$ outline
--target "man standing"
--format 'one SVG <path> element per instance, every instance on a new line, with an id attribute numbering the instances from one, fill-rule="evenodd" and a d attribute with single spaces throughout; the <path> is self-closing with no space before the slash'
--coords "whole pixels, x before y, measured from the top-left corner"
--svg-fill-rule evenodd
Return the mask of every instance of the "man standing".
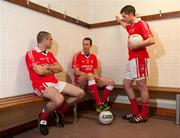
<path id="1" fill-rule="evenodd" d="M 149 56 L 146 47 L 150 46 L 150 45 L 154 44 L 154 39 L 149 27 L 148 24 L 143 21 L 139 18 L 136 18 L 136 14 L 134 6 L 128 5 L 121 9 L 120 13 L 123 18 L 123 20 L 120 19 L 120 17 L 116 16 L 116 21 L 122 25 L 127 31 L 129 35 L 129 37 L 134 34 L 138 34 L 142 36 L 143 40 L 143 41 L 136 44 L 135 44 L 128 42 L 128 50 L 129 56 L 127 68 L 125 73 L 125 77 L 123 83 L 124 88 L 127 94 L 131 104 L 132 109 L 132 113 L 127 115 L 122 116 L 123 118 L 128 120 L 132 123 L 135 123 L 146 122 L 148 118 L 149 102 L 149 94 L 146 83 L 148 75 L 148 60 Z M 140 92 L 141 96 L 141 111 L 139 111 L 139 110 L 136 98 L 132 86 L 132 85 L 135 79 L 137 86 L 137 87 Z"/>
<path id="2" fill-rule="evenodd" d="M 47 51 L 47 49 L 50 49 L 52 44 L 52 38 L 50 33 L 43 31 L 42 31 L 38 33 L 37 38 L 37 43 L 38 43 L 36 47 L 28 51 L 25 58 L 31 81 L 32 81 L 32 85 L 35 91 L 38 96 L 46 98 L 50 100 L 43 109 L 39 115 L 39 119 L 38 126 L 40 131 L 43 135 L 47 135 L 49 131 L 48 130 L 47 123 L 48 115 L 54 111 L 56 111 L 58 118 L 59 116 L 59 121 L 58 123 L 62 126 L 64 126 L 63 121 L 63 113 L 65 113 L 69 107 L 71 105 L 81 99 L 85 96 L 85 92 L 81 89 L 80 88 L 73 85 L 65 82 L 59 81 L 55 78 L 54 74 L 62 71 L 63 70 L 61 66 L 57 60 L 55 58 L 52 53 Z M 61 94 L 66 94 L 70 96 L 65 102 L 63 95 Z"/>
<path id="3" fill-rule="evenodd" d="M 72 62 L 72 66 L 74 73 L 75 78 L 75 82 L 76 84 L 80 84 L 80 86 L 88 86 L 89 89 L 92 95 L 96 102 L 97 108 L 96 107 L 96 112 L 99 113 L 104 110 L 108 110 L 109 108 L 106 103 L 107 103 L 107 99 L 108 97 L 112 92 L 114 84 L 114 81 L 110 79 L 102 77 L 98 72 L 99 67 L 98 66 L 98 62 L 96 56 L 90 52 L 90 49 L 92 45 L 92 41 L 91 38 L 85 37 L 87 38 L 84 38 L 82 43 L 83 45 L 83 50 L 75 54 L 75 55 Z M 101 87 L 105 87 L 103 91 L 102 99 L 101 97 L 100 99 L 97 86 Z"/>

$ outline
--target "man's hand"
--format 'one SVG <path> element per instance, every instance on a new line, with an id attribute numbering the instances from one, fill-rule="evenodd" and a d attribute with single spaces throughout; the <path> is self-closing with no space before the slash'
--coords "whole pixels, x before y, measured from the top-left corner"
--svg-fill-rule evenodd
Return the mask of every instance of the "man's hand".
<path id="1" fill-rule="evenodd" d="M 122 27 L 126 28 L 127 22 L 126 24 L 125 20 L 122 19 L 118 16 L 115 17 L 116 19 L 117 24 L 121 24 Z"/>
<path id="2" fill-rule="evenodd" d="M 97 81 L 99 81 L 101 77 L 98 76 L 100 75 L 95 75 L 94 73 L 94 79 Z"/>
<path id="3" fill-rule="evenodd" d="M 62 72 L 63 70 L 63 69 L 59 63 L 57 61 L 56 63 L 48 65 L 46 65 L 47 69 L 55 73 Z"/>
<path id="4" fill-rule="evenodd" d="M 116 21 L 119 25 L 121 22 L 121 20 L 119 16 L 116 16 Z"/>
<path id="5" fill-rule="evenodd" d="M 53 74 L 53 72 L 52 72 L 49 70 L 48 70 L 46 65 L 42 66 L 43 65 L 37 65 L 33 67 L 33 70 L 39 75 L 45 76 Z"/>
<path id="6" fill-rule="evenodd" d="M 137 45 L 130 42 L 128 42 L 128 48 L 131 50 L 137 50 L 138 48 L 138 46 Z"/>

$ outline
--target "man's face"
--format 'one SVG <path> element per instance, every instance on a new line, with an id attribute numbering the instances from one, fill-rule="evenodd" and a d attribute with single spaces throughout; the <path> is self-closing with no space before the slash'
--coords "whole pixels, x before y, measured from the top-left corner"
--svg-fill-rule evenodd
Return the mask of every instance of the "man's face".
<path id="1" fill-rule="evenodd" d="M 44 40 L 44 42 L 46 46 L 47 49 L 50 49 L 52 44 L 52 42 L 53 40 L 51 35 L 48 35 Z"/>
<path id="2" fill-rule="evenodd" d="M 125 14 L 124 11 L 121 15 L 125 22 L 130 23 L 132 23 L 132 19 L 133 15 L 131 14 Z"/>
<path id="3" fill-rule="evenodd" d="M 89 40 L 83 40 L 83 49 L 84 53 L 89 53 L 90 51 L 91 45 Z"/>

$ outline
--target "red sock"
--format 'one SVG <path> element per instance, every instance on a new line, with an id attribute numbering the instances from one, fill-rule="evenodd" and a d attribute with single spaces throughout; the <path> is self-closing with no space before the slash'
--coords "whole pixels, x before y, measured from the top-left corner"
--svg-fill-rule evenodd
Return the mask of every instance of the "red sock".
<path id="1" fill-rule="evenodd" d="M 105 103 L 106 103 L 108 97 L 112 92 L 113 86 L 106 86 L 106 87 L 103 91 L 102 102 Z"/>
<path id="2" fill-rule="evenodd" d="M 132 99 L 130 99 L 130 101 L 132 109 L 133 115 L 137 116 L 138 114 L 139 116 L 139 110 L 136 98 Z"/>
<path id="3" fill-rule="evenodd" d="M 56 109 L 56 111 L 63 114 L 68 111 L 69 107 L 69 104 L 65 101 L 60 107 Z"/>
<path id="4" fill-rule="evenodd" d="M 96 105 L 100 105 L 102 103 L 100 98 L 99 95 L 97 87 L 95 80 L 89 80 L 88 83 L 88 87 L 92 95 L 96 102 Z"/>
<path id="5" fill-rule="evenodd" d="M 44 110 L 44 108 L 40 114 L 40 119 L 43 120 L 47 120 L 48 119 L 48 115 Z"/>
<path id="6" fill-rule="evenodd" d="M 141 109 L 141 116 L 146 119 L 148 118 L 149 109 L 149 105 L 148 102 L 142 102 Z"/>

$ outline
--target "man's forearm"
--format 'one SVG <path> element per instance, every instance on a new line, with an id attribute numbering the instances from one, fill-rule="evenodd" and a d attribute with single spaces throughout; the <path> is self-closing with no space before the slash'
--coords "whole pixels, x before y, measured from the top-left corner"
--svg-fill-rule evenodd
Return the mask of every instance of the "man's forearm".
<path id="1" fill-rule="evenodd" d="M 38 65 L 36 66 L 35 67 L 34 65 L 33 70 L 39 75 L 45 76 L 53 74 L 53 72 L 49 70 L 48 70 L 46 66 Z"/>
<path id="2" fill-rule="evenodd" d="M 59 65 L 49 65 L 48 64 L 47 69 L 55 73 L 62 72 L 63 70 L 63 68 Z"/>
<path id="3" fill-rule="evenodd" d="M 74 72 L 75 76 L 81 76 L 87 74 L 76 69 L 74 69 Z"/>
<path id="4" fill-rule="evenodd" d="M 149 37 L 149 38 L 145 40 L 140 44 L 138 48 L 142 48 L 147 47 L 155 43 L 154 40 L 154 38 L 153 37 Z"/>

